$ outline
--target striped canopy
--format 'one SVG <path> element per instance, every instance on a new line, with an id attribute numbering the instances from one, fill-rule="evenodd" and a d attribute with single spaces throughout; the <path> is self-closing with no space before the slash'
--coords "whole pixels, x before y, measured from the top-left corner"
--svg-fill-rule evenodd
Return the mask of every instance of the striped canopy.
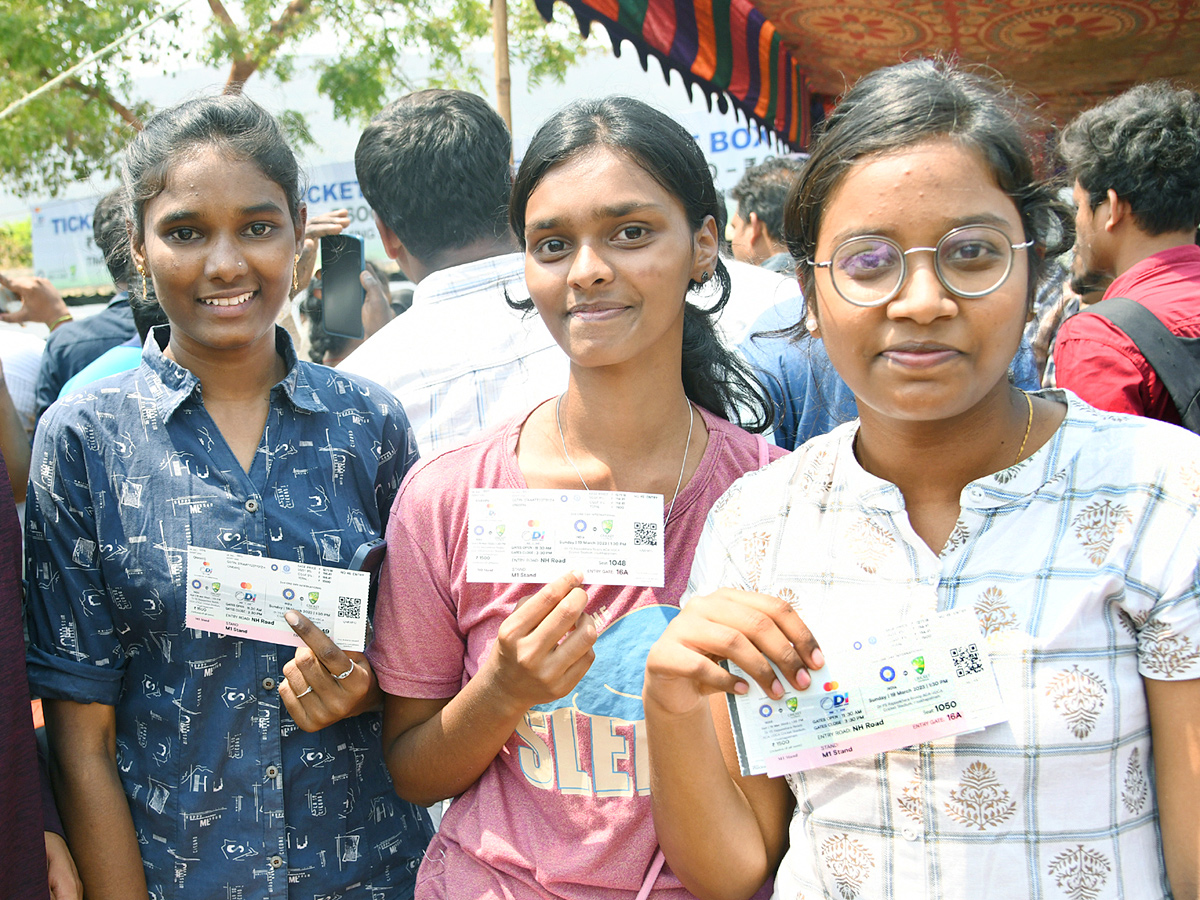
<path id="1" fill-rule="evenodd" d="M 645 67 L 648 53 L 682 74 L 690 87 L 696 83 L 725 109 L 726 98 L 761 125 L 773 129 L 793 147 L 806 147 L 810 128 L 843 90 L 867 72 L 919 55 L 937 54 L 992 67 L 1038 100 L 1047 119 L 1061 124 L 1088 107 L 1141 81 L 1160 77 L 1200 86 L 1200 0 L 833 0 L 562 0 L 574 10 L 584 31 L 596 20 L 606 25 L 617 51 L 622 40 L 634 43 Z M 554 0 L 536 0 L 539 9 L 547 18 Z"/>
<path id="2" fill-rule="evenodd" d="M 644 70 L 651 55 L 658 59 L 668 80 L 671 69 L 682 75 L 690 96 L 694 86 L 705 92 L 711 109 L 714 98 L 723 113 L 731 105 L 760 126 L 774 131 L 787 145 L 799 150 L 807 145 L 812 119 L 812 102 L 805 79 L 774 25 L 747 0 L 562 0 L 575 12 L 581 31 L 587 35 L 593 22 L 602 22 L 612 41 L 614 53 L 620 54 L 622 42 L 627 41 L 637 49 Z M 549 22 L 555 0 L 535 0 L 540 13 Z"/>

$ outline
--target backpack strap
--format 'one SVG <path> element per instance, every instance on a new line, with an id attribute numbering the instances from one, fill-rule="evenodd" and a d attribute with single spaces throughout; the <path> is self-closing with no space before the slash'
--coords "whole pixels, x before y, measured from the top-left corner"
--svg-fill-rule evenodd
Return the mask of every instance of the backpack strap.
<path id="1" fill-rule="evenodd" d="M 1200 434 L 1200 338 L 1187 338 L 1174 335 L 1149 309 L 1129 298 L 1117 297 L 1104 300 L 1088 308 L 1086 312 L 1097 314 L 1118 326 L 1134 343 L 1161 380 L 1178 411 L 1185 427 Z"/>

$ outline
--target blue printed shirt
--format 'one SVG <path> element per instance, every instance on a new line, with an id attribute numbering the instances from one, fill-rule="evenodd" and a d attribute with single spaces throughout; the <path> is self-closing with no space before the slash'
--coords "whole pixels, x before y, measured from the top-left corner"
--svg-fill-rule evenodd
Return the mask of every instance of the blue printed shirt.
<path id="1" fill-rule="evenodd" d="M 839 425 L 857 418 L 856 398 L 832 365 L 822 341 L 806 335 L 795 342 L 789 335 L 776 333 L 793 327 L 805 317 L 805 299 L 798 294 L 765 311 L 751 326 L 749 335 L 737 349 L 751 366 L 771 401 L 774 417 L 773 437 L 776 444 L 793 451 L 812 438 L 827 433 Z M 1034 391 L 1040 387 L 1032 347 L 1024 336 L 1009 369 L 1010 380 L 1023 391 Z"/>
<path id="2" fill-rule="evenodd" d="M 267 423 L 249 474 L 245 473 L 204 407 L 200 383 L 192 373 L 163 356 L 167 327 L 148 340 L 138 369 L 98 381 L 56 403 L 43 418 L 36 437 L 27 515 L 28 658 L 31 683 L 41 696 L 115 706 L 118 769 L 129 801 L 151 897 L 221 898 L 227 900 L 408 897 L 431 831 L 426 813 L 396 798 L 382 758 L 379 714 L 358 715 L 312 734 L 300 731 L 281 703 L 277 687 L 295 649 L 192 630 L 184 626 L 188 545 L 345 568 L 361 543 L 380 536 L 398 484 L 418 456 L 405 414 L 392 395 L 371 382 L 298 360 L 285 331 L 277 331 L 277 348 L 289 372 L 271 391 Z"/>

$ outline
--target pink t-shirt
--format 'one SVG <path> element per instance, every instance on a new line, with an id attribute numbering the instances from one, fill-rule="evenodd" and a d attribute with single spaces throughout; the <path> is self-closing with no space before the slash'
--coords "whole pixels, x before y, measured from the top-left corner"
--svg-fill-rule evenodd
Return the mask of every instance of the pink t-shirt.
<path id="1" fill-rule="evenodd" d="M 586 588 L 599 633 L 594 664 L 569 698 L 532 709 L 479 780 L 449 806 L 419 872 L 416 898 L 634 898 L 658 850 L 651 815 L 648 762 L 641 698 L 645 661 L 649 648 L 677 612 L 702 527 L 711 506 L 736 478 L 785 452 L 702 410 L 710 440 L 698 469 L 678 497 L 666 534 L 666 586 L 662 588 L 592 585 Z M 487 657 L 502 622 L 539 584 L 467 584 L 467 503 L 469 487 L 526 489 L 515 448 L 526 415 L 417 466 L 406 478 L 391 514 L 370 658 L 383 689 L 392 695 L 426 699 L 454 697 Z M 691 898 L 666 867 L 653 885 L 656 900 Z"/>

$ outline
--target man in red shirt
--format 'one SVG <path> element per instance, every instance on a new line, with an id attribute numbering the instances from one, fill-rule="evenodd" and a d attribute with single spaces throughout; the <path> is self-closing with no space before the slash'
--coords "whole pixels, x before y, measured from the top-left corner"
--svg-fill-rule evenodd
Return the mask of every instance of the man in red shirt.
<path id="1" fill-rule="evenodd" d="M 1160 82 L 1138 86 L 1078 116 L 1063 132 L 1059 150 L 1074 181 L 1074 197 L 1077 204 L 1074 276 L 1085 281 L 1116 276 L 1103 297 L 1128 297 L 1145 306 L 1175 335 L 1200 338 L 1200 246 L 1196 245 L 1197 225 L 1200 220 L 1200 94 Z M 1069 318 L 1059 330 L 1054 354 L 1057 386 L 1069 389 L 1095 407 L 1180 423 L 1180 416 L 1161 381 L 1129 337 L 1101 315 L 1084 313 Z"/>

